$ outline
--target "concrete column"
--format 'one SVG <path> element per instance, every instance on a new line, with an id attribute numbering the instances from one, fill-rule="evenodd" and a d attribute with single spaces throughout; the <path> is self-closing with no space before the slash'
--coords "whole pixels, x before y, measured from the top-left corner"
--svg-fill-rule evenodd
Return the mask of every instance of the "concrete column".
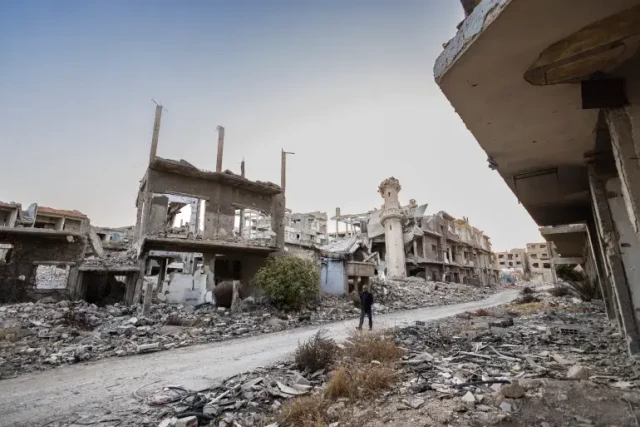
<path id="1" fill-rule="evenodd" d="M 605 309 L 608 319 L 616 319 L 616 307 L 613 299 L 611 286 L 609 282 L 602 253 L 598 239 L 598 235 L 594 221 L 590 221 L 587 225 L 587 232 L 589 248 L 589 252 L 595 266 L 598 282 L 603 299 L 605 303 Z M 595 219 L 595 213 L 592 213 L 592 214 Z"/>
<path id="2" fill-rule="evenodd" d="M 556 268 L 554 259 L 555 257 L 555 252 L 553 248 L 553 242 L 551 241 L 547 241 L 549 256 L 550 267 L 551 267 L 552 282 L 555 286 L 558 283 L 557 276 Z M 544 266 L 543 262 L 541 265 Z"/>
<path id="3" fill-rule="evenodd" d="M 633 129 L 627 108 L 620 108 L 606 111 L 606 118 L 610 133 L 613 152 L 619 176 L 622 182 L 622 191 L 629 217 L 635 233 L 640 237 L 640 164 L 634 141 Z"/>
<path id="4" fill-rule="evenodd" d="M 223 126 L 217 126 L 218 134 L 217 156 L 216 163 L 216 172 L 222 172 L 223 152 L 224 146 L 224 134 L 225 130 Z"/>
<path id="5" fill-rule="evenodd" d="M 609 280 L 613 285 L 613 290 L 619 311 L 623 330 L 628 340 L 628 349 L 631 354 L 636 354 L 640 352 L 640 340 L 638 328 L 631 299 L 629 285 L 626 278 L 623 264 L 618 249 L 618 238 L 610 211 L 605 189 L 603 182 L 596 177 L 592 165 L 589 166 L 589 182 L 591 195 L 599 233 L 602 238 L 601 242 L 605 253 L 605 261 L 608 265 L 610 274 Z"/>
<path id="6" fill-rule="evenodd" d="M 150 309 L 153 295 L 153 284 L 150 280 L 146 282 L 144 298 L 142 309 L 142 315 L 145 317 L 149 317 L 150 313 Z M 144 282 L 144 275 L 142 275 L 143 284 Z M 145 266 L 146 264 L 146 256 L 145 258 Z"/>
<path id="7" fill-rule="evenodd" d="M 285 227 L 284 223 L 285 213 L 285 205 L 286 201 L 284 192 L 272 196 L 271 205 L 271 223 L 272 229 L 276 234 L 275 243 L 277 248 L 284 252 L 285 234 Z"/>
<path id="8" fill-rule="evenodd" d="M 136 285 L 132 303 L 135 304 L 140 304 L 140 299 L 142 292 L 142 287 L 144 283 L 144 277 L 146 269 L 147 258 L 146 254 L 138 259 L 138 267 L 139 273 Z"/>
<path id="9" fill-rule="evenodd" d="M 424 258 L 428 258 L 427 255 L 427 245 L 425 237 L 423 235 L 422 239 L 423 255 Z M 437 254 L 435 254 L 436 256 L 437 258 Z"/>
<path id="10" fill-rule="evenodd" d="M 150 152 L 149 163 L 151 163 L 155 158 L 157 154 L 158 141 L 159 137 L 159 132 L 161 120 L 162 111 L 163 109 L 162 105 L 156 105 L 153 133 L 152 138 L 152 142 Z"/>
<path id="11" fill-rule="evenodd" d="M 156 293 L 158 293 L 162 292 L 163 287 L 163 283 L 165 279 L 166 275 L 166 272 L 168 264 L 168 259 L 163 257 L 160 261 L 158 277 L 157 278 Z"/>
<path id="12" fill-rule="evenodd" d="M 239 228 L 239 233 L 241 238 L 243 238 L 243 234 L 244 226 L 245 218 L 244 220 L 245 211 L 244 209 L 240 209 Z M 241 163 L 241 175 L 244 179 L 245 175 L 245 160 L 243 159 Z"/>
<path id="13" fill-rule="evenodd" d="M 125 293 L 124 302 L 126 305 L 130 306 L 134 304 L 134 297 L 136 289 L 136 285 L 139 277 L 139 273 L 132 273 L 127 275 L 126 282 L 126 289 Z"/>

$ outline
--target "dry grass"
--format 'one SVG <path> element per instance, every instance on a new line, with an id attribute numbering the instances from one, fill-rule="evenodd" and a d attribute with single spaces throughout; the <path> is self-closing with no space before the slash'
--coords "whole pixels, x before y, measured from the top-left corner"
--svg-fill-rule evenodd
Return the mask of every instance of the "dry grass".
<path id="1" fill-rule="evenodd" d="M 350 398 L 354 396 L 357 389 L 357 385 L 348 369 L 344 366 L 340 366 L 330 373 L 330 378 L 325 391 L 325 396 L 330 399 L 336 399 L 342 397 L 346 397 Z"/>
<path id="2" fill-rule="evenodd" d="M 399 378 L 392 363 L 403 355 L 403 350 L 396 346 L 392 335 L 379 332 L 375 333 L 356 333 L 351 334 L 342 352 L 345 360 L 329 373 L 329 380 L 323 394 L 299 397 L 284 405 L 277 416 L 277 420 L 282 427 L 326 427 L 328 422 L 326 411 L 333 401 L 340 398 L 346 398 L 355 401 L 376 396 L 383 390 L 391 388 Z M 296 353 L 296 361 L 300 367 L 310 368 L 309 364 L 314 365 L 321 362 L 328 367 L 337 355 L 337 347 L 334 341 L 324 337 L 321 332 L 299 346 Z"/>
<path id="3" fill-rule="evenodd" d="M 516 301 L 516 304 L 527 304 L 531 303 L 540 302 L 540 299 L 531 294 L 525 294 Z"/>
<path id="4" fill-rule="evenodd" d="M 320 330 L 306 342 L 299 344 L 295 354 L 295 361 L 298 369 L 302 371 L 306 370 L 313 372 L 322 369 L 328 369 L 333 365 L 338 353 L 338 346 L 334 340 L 326 337 L 324 330 Z"/>
<path id="5" fill-rule="evenodd" d="M 344 346 L 344 355 L 363 363 L 367 364 L 373 361 L 384 363 L 392 362 L 403 356 L 403 350 L 396 345 L 392 335 L 383 332 L 369 333 L 356 331 L 351 334 Z"/>
<path id="6" fill-rule="evenodd" d="M 361 365 L 360 364 L 350 366 L 342 365 L 331 372 L 330 378 L 325 391 L 325 396 L 329 399 L 337 399 L 343 397 L 351 399 L 357 399 L 378 394 L 381 391 L 390 388 L 396 381 L 397 375 L 392 366 L 388 364 L 377 364 Z"/>
<path id="7" fill-rule="evenodd" d="M 491 314 L 488 310 L 484 309 L 480 309 L 476 311 L 471 313 L 472 316 L 479 317 L 483 317 L 490 316 Z"/>
<path id="8" fill-rule="evenodd" d="M 510 311 L 516 312 L 520 315 L 527 315 L 535 313 L 549 310 L 550 308 L 549 306 L 540 302 L 533 302 L 521 304 L 517 303 L 510 307 Z"/>
<path id="9" fill-rule="evenodd" d="M 325 416 L 325 411 L 328 403 L 319 395 L 307 396 L 299 397 L 283 405 L 282 409 L 278 415 L 278 420 L 283 427 L 326 427 Z"/>

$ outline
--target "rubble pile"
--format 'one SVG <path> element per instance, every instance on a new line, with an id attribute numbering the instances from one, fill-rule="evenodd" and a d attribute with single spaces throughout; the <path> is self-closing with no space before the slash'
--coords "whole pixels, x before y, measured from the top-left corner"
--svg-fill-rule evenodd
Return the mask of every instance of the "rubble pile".
<path id="1" fill-rule="evenodd" d="M 453 283 L 427 281 L 417 277 L 410 277 L 403 279 L 388 279 L 384 281 L 375 279 L 370 283 L 377 304 L 376 308 L 380 311 L 410 309 L 460 303 L 483 298 L 495 292 L 494 288 L 472 286 Z"/>
<path id="2" fill-rule="evenodd" d="M 137 267 L 138 259 L 136 251 L 128 246 L 125 246 L 126 250 L 119 251 L 113 250 L 107 251 L 103 257 L 100 257 L 93 255 L 86 257 L 83 262 L 83 266 L 88 268 L 93 267 L 99 267 L 108 269 L 110 268 Z M 123 241 L 121 245 L 127 245 Z M 110 245 L 114 245 L 116 243 L 110 243 Z"/>
<path id="3" fill-rule="evenodd" d="M 283 313 L 270 306 L 254 304 L 252 298 L 244 299 L 240 312 L 232 313 L 227 309 L 207 304 L 195 307 L 186 305 L 152 304 L 150 318 L 139 317 L 137 308 L 118 304 L 101 307 L 81 301 L 59 301 L 46 298 L 37 303 L 25 303 L 0 306 L 0 379 L 14 376 L 18 373 L 44 369 L 54 366 L 117 356 L 124 356 L 260 334 L 298 327 L 315 325 L 355 318 L 360 312 L 345 296 L 324 295 L 317 301 L 296 313 Z M 420 279 L 393 282 L 404 285 L 402 289 L 389 291 L 384 303 L 376 303 L 375 310 L 379 313 L 425 306 L 455 304 L 485 297 L 487 290 L 463 285 L 441 283 L 431 284 Z M 427 290 L 427 298 L 414 296 L 418 289 Z"/>
<path id="4" fill-rule="evenodd" d="M 353 317 L 353 307 L 345 301 L 343 310 L 333 308 L 329 311 L 314 312 L 307 310 L 307 314 L 289 315 L 278 312 L 267 306 L 245 306 L 245 311 L 231 314 L 227 309 L 210 305 L 204 305 L 199 307 L 162 304 L 153 305 L 150 318 L 138 317 L 136 307 L 129 307 L 117 304 L 100 308 L 82 301 L 75 302 L 61 301 L 57 303 L 26 303 L 0 306 L 0 379 L 26 371 L 38 370 L 57 365 L 168 349 L 276 331 L 317 322 L 324 322 L 342 318 Z"/>
<path id="5" fill-rule="evenodd" d="M 239 425 L 247 427 L 262 425 L 266 414 L 276 413 L 284 402 L 298 396 L 304 395 L 321 386 L 327 381 L 327 373 L 323 370 L 312 373 L 295 371 L 293 363 L 286 363 L 268 368 L 264 368 L 230 377 L 221 383 L 199 392 L 192 392 L 180 387 L 166 387 L 144 398 L 144 403 L 152 408 L 161 406 L 161 410 L 148 411 L 146 420 L 138 419 L 136 425 L 149 424 L 167 427 L 190 425 L 199 422 L 220 427 L 230 427 Z"/>
<path id="6" fill-rule="evenodd" d="M 351 425 L 397 427 L 411 425 L 418 421 L 423 425 L 445 425 L 461 427 L 500 426 L 631 426 L 640 401 L 640 369 L 627 354 L 624 341 L 615 327 L 605 318 L 601 302 L 583 302 L 571 296 L 556 297 L 541 292 L 534 294 L 539 301 L 512 304 L 491 310 L 465 314 L 427 324 L 421 323 L 395 330 L 396 343 L 406 351 L 397 367 L 401 379 L 397 386 L 366 402 L 339 401 L 327 409 L 327 413 L 337 408 L 335 417 L 349 416 L 330 425 Z M 262 426 L 272 421 L 284 402 L 298 396 L 323 390 L 329 375 L 324 370 L 312 373 L 296 371 L 293 361 L 268 368 L 263 368 L 231 377 L 204 390 L 194 391 L 170 385 L 135 396 L 140 402 L 139 408 L 113 415 L 124 426 L 141 425 L 171 427 L 205 425 L 221 427 L 242 426 Z M 102 414 L 89 414 L 83 425 Z M 529 313 L 532 304 L 537 304 L 537 311 Z"/>
<path id="7" fill-rule="evenodd" d="M 544 389 L 562 389 L 556 382 L 586 381 L 595 388 L 613 389 L 618 401 L 624 390 L 640 387 L 640 369 L 628 356 L 624 341 L 615 327 L 607 321 L 600 303 L 585 303 L 574 297 L 553 297 L 546 293 L 538 293 L 535 301 L 524 304 L 515 304 L 476 316 L 470 313 L 431 324 L 411 326 L 397 331 L 397 343 L 408 350 L 401 364 L 404 378 L 402 386 L 396 389 L 392 400 L 401 409 L 417 409 L 425 404 L 425 411 L 430 412 L 431 401 L 438 401 L 439 409 L 433 413 L 443 416 L 436 421 L 455 425 L 490 425 L 508 418 L 526 407 L 525 396 L 549 399 Z M 541 311 L 519 317 L 521 307 L 536 304 Z M 567 401 L 567 390 L 554 392 L 560 401 Z M 442 399 L 450 401 L 449 410 L 443 412 Z M 551 425 L 543 418 L 531 425 Z M 635 393 L 633 399 L 640 400 L 640 394 Z M 584 425 L 579 423 L 558 425 Z M 525 313 L 532 307 L 524 307 Z"/>

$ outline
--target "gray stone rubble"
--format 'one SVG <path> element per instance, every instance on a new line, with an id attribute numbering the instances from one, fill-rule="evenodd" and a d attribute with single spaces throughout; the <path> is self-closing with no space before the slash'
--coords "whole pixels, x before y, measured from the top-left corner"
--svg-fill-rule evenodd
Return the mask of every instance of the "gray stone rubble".
<path id="1" fill-rule="evenodd" d="M 199 307 L 163 304 L 154 304 L 149 319 L 139 316 L 136 308 L 117 304 L 104 307 L 99 307 L 85 302 L 55 301 L 48 297 L 36 303 L 24 303 L 0 306 L 0 379 L 14 376 L 20 373 L 114 356 L 125 356 L 266 333 L 303 326 L 322 324 L 357 317 L 360 312 L 347 297 L 323 295 L 319 300 L 297 313 L 283 313 L 268 305 L 257 305 L 245 299 L 240 312 L 232 313 L 227 309 L 207 304 Z M 379 313 L 419 307 L 452 304 L 480 299 L 496 290 L 456 284 L 426 282 L 420 278 L 389 282 L 386 293 L 380 288 L 375 310 Z"/>
<path id="2" fill-rule="evenodd" d="M 601 424 L 597 411 L 589 413 L 571 400 L 572 393 L 566 389 L 577 382 L 584 383 L 583 389 L 599 396 L 595 401 L 607 403 L 607 399 L 640 404 L 640 393 L 633 389 L 640 387 L 640 368 L 627 356 L 624 343 L 617 329 L 606 320 L 600 303 L 586 303 L 571 297 L 554 297 L 539 292 L 538 297 L 546 308 L 544 312 L 527 314 L 527 305 L 516 304 L 492 310 L 491 315 L 471 313 L 431 323 L 415 325 L 396 330 L 396 342 L 407 351 L 398 366 L 402 382 L 374 402 L 368 402 L 369 410 L 355 406 L 352 422 L 362 421 L 361 426 L 406 425 L 408 414 L 432 425 L 470 426 L 503 425 L 535 425 L 539 426 L 564 425 L 592 426 L 597 425 L 628 425 L 623 423 Z M 264 425 L 270 422 L 284 402 L 299 395 L 322 390 L 327 379 L 326 372 L 304 373 L 295 371 L 293 364 L 289 362 L 232 377 L 199 393 L 166 387 L 150 393 L 145 399 L 144 417 L 127 418 L 122 425 L 142 425 L 181 426 L 186 417 L 194 416 L 204 425 L 223 427 Z M 535 405 L 536 400 L 545 402 L 552 395 L 553 406 L 559 406 L 566 417 L 565 421 L 555 420 L 535 409 L 533 424 L 528 417 L 527 405 Z M 336 402 L 327 410 L 338 413 L 344 409 L 346 402 Z M 628 420 L 629 412 L 617 415 L 618 420 Z M 465 331 L 476 332 L 471 338 L 464 336 Z"/>

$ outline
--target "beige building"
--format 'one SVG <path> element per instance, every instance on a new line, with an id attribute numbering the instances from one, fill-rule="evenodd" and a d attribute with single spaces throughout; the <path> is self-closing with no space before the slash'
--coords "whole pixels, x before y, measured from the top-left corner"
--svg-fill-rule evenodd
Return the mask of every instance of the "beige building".
<path id="1" fill-rule="evenodd" d="M 523 274 L 528 271 L 527 262 L 527 254 L 525 249 L 518 248 L 507 251 L 501 252 L 496 252 L 496 262 L 497 260 L 496 269 L 505 270 L 516 272 Z"/>
<path id="2" fill-rule="evenodd" d="M 551 245 L 547 242 L 542 242 L 540 243 L 527 243 L 526 247 L 527 251 L 527 261 L 530 271 L 532 281 L 554 282 L 554 276 L 550 257 Z"/>

